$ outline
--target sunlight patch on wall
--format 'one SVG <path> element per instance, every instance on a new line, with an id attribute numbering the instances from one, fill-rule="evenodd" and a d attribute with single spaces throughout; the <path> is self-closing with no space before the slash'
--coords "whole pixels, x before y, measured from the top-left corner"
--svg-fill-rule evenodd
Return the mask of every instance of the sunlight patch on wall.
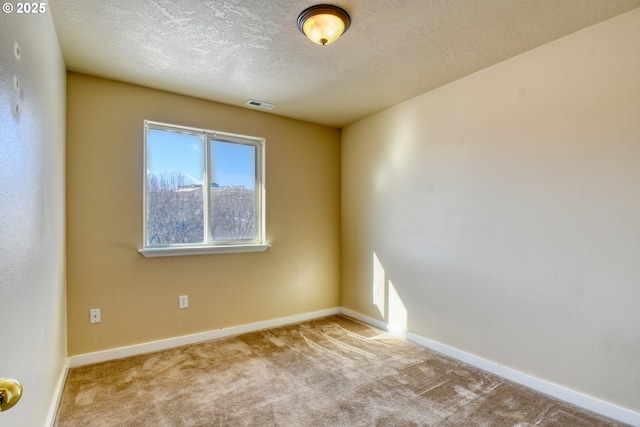
<path id="1" fill-rule="evenodd" d="M 390 280 L 388 290 L 389 294 L 388 299 L 389 303 L 388 308 L 388 316 L 389 332 L 402 333 L 407 332 L 407 309 L 391 281 Z"/>
<path id="2" fill-rule="evenodd" d="M 385 295 L 386 291 L 385 286 L 385 278 L 386 274 L 383 266 L 382 265 L 375 252 L 373 254 L 372 294 L 373 296 L 373 304 L 376 305 L 382 317 L 386 319 L 385 300 Z"/>
<path id="3" fill-rule="evenodd" d="M 388 326 L 390 332 L 397 334 L 404 334 L 407 330 L 407 323 L 408 313 L 400 295 L 391 281 L 387 277 L 386 271 L 382 263 L 375 252 L 373 253 L 372 274 L 372 291 L 373 303 Z"/>

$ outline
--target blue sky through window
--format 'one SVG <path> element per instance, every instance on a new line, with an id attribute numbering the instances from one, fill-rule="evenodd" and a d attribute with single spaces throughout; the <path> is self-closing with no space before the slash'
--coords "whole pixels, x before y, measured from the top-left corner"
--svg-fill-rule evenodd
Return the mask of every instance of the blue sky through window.
<path id="1" fill-rule="evenodd" d="M 202 184 L 202 178 L 204 174 L 204 136 L 170 131 L 159 129 L 147 128 L 147 173 L 179 172 L 185 175 L 195 184 Z M 241 185 L 248 189 L 255 189 L 256 147 L 249 145 L 216 141 L 212 141 L 212 146 L 210 151 L 212 171 L 211 182 L 223 186 L 236 186 Z"/>
<path id="2" fill-rule="evenodd" d="M 212 141 L 210 152 L 212 169 L 212 174 L 211 181 L 221 186 L 228 186 L 241 185 L 248 189 L 255 189 L 255 155 L 256 149 L 253 145 L 248 145 L 218 141 Z"/>

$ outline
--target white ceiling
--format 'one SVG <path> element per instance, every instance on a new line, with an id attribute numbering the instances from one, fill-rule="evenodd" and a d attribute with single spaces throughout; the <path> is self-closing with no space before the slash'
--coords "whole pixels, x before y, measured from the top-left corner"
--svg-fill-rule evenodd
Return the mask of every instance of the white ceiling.
<path id="1" fill-rule="evenodd" d="M 311 0 L 48 0 L 67 67 L 71 70 L 243 107 L 250 98 L 276 104 L 273 114 L 339 127 L 561 37 L 640 6 L 640 0 L 338 0 L 333 2 L 348 11 L 352 18 L 351 28 L 334 45 L 322 46 L 311 43 L 296 28 L 296 18 L 306 7 L 319 3 Z"/>

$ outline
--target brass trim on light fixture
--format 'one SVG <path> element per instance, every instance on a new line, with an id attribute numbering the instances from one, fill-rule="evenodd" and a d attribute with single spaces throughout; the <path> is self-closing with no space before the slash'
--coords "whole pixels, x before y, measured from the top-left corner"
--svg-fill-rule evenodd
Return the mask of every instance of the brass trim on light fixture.
<path id="1" fill-rule="evenodd" d="M 297 28 L 314 43 L 324 45 L 332 43 L 348 30 L 351 23 L 351 19 L 348 13 L 343 9 L 337 6 L 324 4 L 309 7 L 301 12 L 297 20 Z M 343 24 L 341 26 L 335 19 L 330 25 L 324 20 L 316 22 L 311 18 L 318 18 L 323 15 L 336 18 Z M 338 24 L 338 28 L 333 26 L 334 22 Z M 305 23 L 310 24 L 305 27 Z"/>
<path id="2" fill-rule="evenodd" d="M 20 399 L 22 395 L 22 387 L 20 383 L 16 380 L 9 378 L 0 378 L 0 412 L 5 411 L 17 404 Z"/>

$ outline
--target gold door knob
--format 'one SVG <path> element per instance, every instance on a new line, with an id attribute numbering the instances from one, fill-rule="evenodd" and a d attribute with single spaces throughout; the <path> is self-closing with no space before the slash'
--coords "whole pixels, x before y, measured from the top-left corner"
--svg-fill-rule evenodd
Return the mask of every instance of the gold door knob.
<path id="1" fill-rule="evenodd" d="M 0 378 L 0 412 L 5 411 L 9 409 L 15 405 L 20 399 L 22 395 L 22 387 L 20 383 L 16 380 L 8 378 Z"/>

